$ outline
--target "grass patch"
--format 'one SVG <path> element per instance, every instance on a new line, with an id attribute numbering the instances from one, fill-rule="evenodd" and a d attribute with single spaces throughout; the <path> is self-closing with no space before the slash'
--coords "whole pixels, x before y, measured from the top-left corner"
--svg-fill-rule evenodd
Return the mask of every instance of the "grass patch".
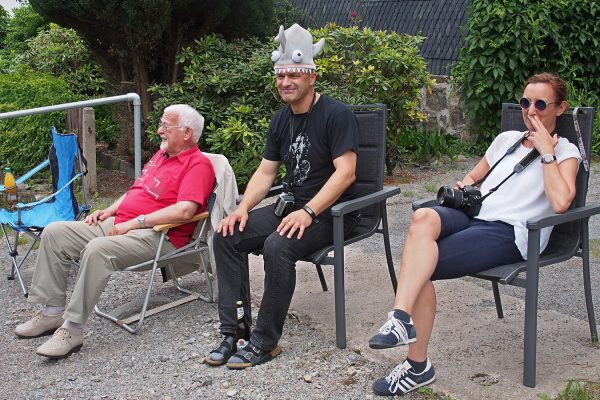
<path id="1" fill-rule="evenodd" d="M 542 395 L 539 397 L 543 400 L 596 400 L 600 399 L 600 381 L 569 381 L 565 389 L 553 398 L 546 395 Z"/>
<path id="2" fill-rule="evenodd" d="M 426 182 L 424 186 L 427 191 L 431 193 L 437 194 L 438 188 L 439 190 L 438 184 L 437 184 L 434 182 Z"/>
<path id="3" fill-rule="evenodd" d="M 417 388 L 417 393 L 421 396 L 422 396 L 424 400 L 456 400 L 456 399 L 449 395 L 445 394 L 439 394 L 435 392 L 429 387 L 423 387 L 418 389 Z"/>

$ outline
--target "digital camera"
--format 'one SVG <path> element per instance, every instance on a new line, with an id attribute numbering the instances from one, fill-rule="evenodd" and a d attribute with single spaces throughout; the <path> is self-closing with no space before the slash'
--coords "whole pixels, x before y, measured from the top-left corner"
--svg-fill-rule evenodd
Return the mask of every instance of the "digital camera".
<path id="1" fill-rule="evenodd" d="M 289 192 L 284 192 L 279 195 L 276 202 L 274 212 L 276 216 L 280 217 L 284 217 L 291 212 L 295 204 L 295 199 L 293 194 Z"/>
<path id="2" fill-rule="evenodd" d="M 482 202 L 482 198 L 480 190 L 470 185 L 466 185 L 461 189 L 456 189 L 449 186 L 443 186 L 438 190 L 437 199 L 439 205 L 451 208 L 460 209 L 466 214 L 472 217 L 477 216 L 481 208 Z"/>

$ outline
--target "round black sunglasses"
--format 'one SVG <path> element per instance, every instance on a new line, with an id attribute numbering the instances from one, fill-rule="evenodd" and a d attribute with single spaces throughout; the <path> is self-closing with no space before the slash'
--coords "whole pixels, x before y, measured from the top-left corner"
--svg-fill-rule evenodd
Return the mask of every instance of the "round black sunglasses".
<path id="1" fill-rule="evenodd" d="M 559 102 L 551 102 L 547 103 L 547 102 L 541 99 L 537 99 L 533 104 L 535 108 L 539 111 L 544 111 L 548 105 L 553 104 Z M 519 101 L 519 103 L 522 109 L 528 109 L 531 105 L 531 100 L 525 97 L 522 97 Z"/>

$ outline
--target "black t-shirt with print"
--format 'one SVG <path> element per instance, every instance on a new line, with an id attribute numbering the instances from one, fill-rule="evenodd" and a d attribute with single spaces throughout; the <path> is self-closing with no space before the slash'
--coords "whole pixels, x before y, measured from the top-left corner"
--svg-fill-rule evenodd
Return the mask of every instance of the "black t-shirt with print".
<path id="1" fill-rule="evenodd" d="M 275 114 L 269 127 L 266 145 L 263 155 L 266 160 L 283 162 L 286 167 L 286 176 L 284 181 L 288 183 L 291 191 L 296 199 L 296 208 L 300 207 L 314 197 L 334 172 L 333 160 L 350 150 L 358 153 L 358 122 L 349 107 L 337 100 L 321 95 L 309 113 L 293 115 L 289 105 Z M 354 197 L 355 188 L 354 183 L 339 198 L 336 203 L 348 200 Z"/>

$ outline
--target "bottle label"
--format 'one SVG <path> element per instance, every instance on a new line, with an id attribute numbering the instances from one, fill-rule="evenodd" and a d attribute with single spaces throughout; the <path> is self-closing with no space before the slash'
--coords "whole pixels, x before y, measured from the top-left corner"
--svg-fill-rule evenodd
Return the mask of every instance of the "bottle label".
<path id="1" fill-rule="evenodd" d="M 240 320 L 244 318 L 244 311 L 243 307 L 238 307 L 237 310 L 237 319 Z"/>

